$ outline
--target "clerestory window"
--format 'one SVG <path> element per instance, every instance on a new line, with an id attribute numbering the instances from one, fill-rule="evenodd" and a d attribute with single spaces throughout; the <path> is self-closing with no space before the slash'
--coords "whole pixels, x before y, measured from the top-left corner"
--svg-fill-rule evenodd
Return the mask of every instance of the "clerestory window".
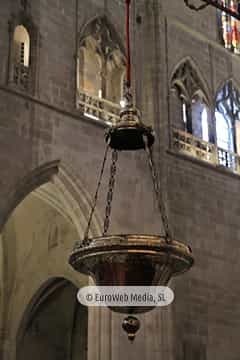
<path id="1" fill-rule="evenodd" d="M 240 93 L 238 89 L 233 85 L 232 81 L 228 81 L 220 90 L 217 95 L 216 100 L 215 114 L 216 126 L 217 143 L 219 156 L 221 164 L 228 167 L 235 167 L 235 157 L 232 153 L 236 153 L 240 154 Z"/>
<path id="2" fill-rule="evenodd" d="M 211 127 L 209 123 L 209 110 L 207 104 L 207 100 L 204 94 L 202 85 L 195 70 L 191 65 L 190 61 L 186 61 L 176 70 L 172 78 L 171 87 L 174 91 L 173 96 L 176 98 L 171 100 L 173 104 L 175 102 L 175 114 L 172 115 L 178 120 L 177 127 L 205 141 L 210 141 L 210 131 Z M 181 117 L 176 113 L 181 107 Z M 176 105 L 177 101 L 179 105 Z"/>
<path id="3" fill-rule="evenodd" d="M 218 11 L 218 18 L 220 37 L 223 44 L 225 48 L 237 54 L 240 54 L 240 21 L 221 11 Z M 239 1 L 237 0 L 221 0 L 221 3 L 225 6 L 229 8 L 234 12 L 238 12 L 239 6 Z"/>
<path id="4" fill-rule="evenodd" d="M 115 116 L 115 114 L 119 114 L 119 108 L 122 96 L 122 92 L 125 73 L 125 61 L 123 49 L 120 44 L 120 41 L 117 34 L 114 30 L 108 23 L 106 17 L 100 17 L 87 24 L 83 31 L 79 41 L 78 63 L 77 72 L 77 105 L 84 108 L 84 113 L 95 118 L 100 118 L 109 119 Z"/>
<path id="5" fill-rule="evenodd" d="M 19 90 L 34 94 L 36 88 L 36 82 L 37 68 L 39 44 L 39 33 L 37 28 L 33 22 L 29 13 L 23 6 L 23 10 L 13 16 L 9 22 L 9 32 L 10 36 L 8 64 L 8 84 L 15 87 Z"/>
<path id="6" fill-rule="evenodd" d="M 26 67 L 29 67 L 30 55 L 30 37 L 28 32 L 26 28 L 22 25 L 18 25 L 15 29 L 14 34 L 14 40 L 13 38 L 14 44 L 14 59 L 15 63 L 23 65 Z"/>
<path id="7" fill-rule="evenodd" d="M 29 85 L 30 59 L 30 37 L 28 32 L 26 28 L 22 25 L 17 25 L 14 31 L 13 42 L 13 61 L 12 65 L 13 69 L 13 80 L 14 84 L 23 89 L 27 90 Z"/>

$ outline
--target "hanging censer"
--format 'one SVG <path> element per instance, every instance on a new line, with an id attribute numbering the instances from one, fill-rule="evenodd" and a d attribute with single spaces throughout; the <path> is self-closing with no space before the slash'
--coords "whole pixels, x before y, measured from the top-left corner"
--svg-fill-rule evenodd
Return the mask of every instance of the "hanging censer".
<path id="1" fill-rule="evenodd" d="M 126 0 L 126 31 L 127 53 L 127 78 L 125 90 L 125 106 L 120 112 L 120 121 L 108 130 L 106 137 L 107 144 L 96 192 L 87 227 L 83 241 L 77 242 L 70 256 L 69 262 L 74 269 L 92 277 L 97 286 L 166 286 L 172 277 L 185 272 L 193 265 L 193 258 L 189 247 L 178 241 L 173 240 L 170 230 L 164 204 L 159 187 L 159 183 L 153 160 L 152 147 L 154 140 L 153 129 L 144 125 L 140 119 L 140 114 L 133 104 L 131 90 L 131 65 L 129 31 L 129 22 L 130 0 Z M 125 234 L 107 235 L 109 225 L 115 180 L 118 151 L 137 151 L 145 149 L 151 173 L 159 210 L 165 232 L 164 235 Z M 99 192 L 109 149 L 112 151 L 112 159 L 103 232 L 102 237 L 88 238 L 89 231 Z M 122 328 L 127 332 L 129 340 L 133 340 L 140 326 L 140 322 L 133 314 L 149 311 L 154 307 L 126 307 L 112 307 L 111 310 L 121 313 L 132 314 L 123 320 Z"/>

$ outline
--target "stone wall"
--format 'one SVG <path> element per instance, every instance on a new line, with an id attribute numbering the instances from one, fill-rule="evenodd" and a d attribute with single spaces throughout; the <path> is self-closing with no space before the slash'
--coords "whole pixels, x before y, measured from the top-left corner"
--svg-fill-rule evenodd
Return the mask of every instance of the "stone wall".
<path id="1" fill-rule="evenodd" d="M 221 359 L 235 360 L 239 358 L 240 350 L 237 336 L 239 327 L 238 300 L 239 291 L 238 240 L 240 235 L 238 193 L 240 189 L 239 177 L 223 170 L 177 154 L 170 147 L 171 126 L 175 123 L 175 113 L 169 106 L 169 88 L 171 76 L 177 65 L 185 58 L 190 58 L 196 66 L 206 86 L 212 107 L 217 89 L 228 79 L 232 78 L 239 84 L 240 58 L 226 51 L 219 43 L 216 25 L 216 11 L 209 8 L 199 13 L 190 12 L 181 1 L 153 1 L 138 0 L 133 5 L 133 15 L 134 65 L 133 76 L 136 87 L 136 100 L 143 113 L 143 120 L 155 127 L 157 137 L 155 153 L 164 193 L 175 238 L 191 245 L 197 262 L 189 274 L 172 282 L 176 298 L 174 304 L 165 310 L 156 310 L 141 317 L 143 321 L 143 327 L 134 345 L 129 345 L 120 325 L 121 316 L 105 311 L 96 311 L 89 321 L 89 359 L 117 360 L 123 357 L 122 348 L 126 350 L 125 358 L 156 359 L 163 357 L 176 360 L 204 360 Z M 37 67 L 35 75 L 36 90 L 34 94 L 22 92 L 8 84 L 9 46 L 8 22 L 13 14 L 17 14 L 21 9 L 18 1 L 5 1 L 0 7 L 0 194 L 0 222 L 3 226 L 8 216 L 28 192 L 39 186 L 38 172 L 31 172 L 57 159 L 68 172 L 80 194 L 75 200 L 80 204 L 82 198 L 92 201 L 104 151 L 104 125 L 83 117 L 76 108 L 76 58 L 79 34 L 86 23 L 95 17 L 105 15 L 124 41 L 124 8 L 122 2 L 115 0 L 108 1 L 40 0 L 31 2 L 28 12 L 37 28 L 39 37 Z M 158 215 L 144 153 L 120 155 L 111 226 L 111 232 L 160 232 L 162 226 Z M 20 320 L 14 322 L 14 316 L 12 321 L 2 325 L 2 349 L 5 349 L 4 360 L 15 360 L 15 352 L 9 349 L 15 346 L 14 335 Z M 15 311 L 23 314 L 37 286 L 34 272 L 31 278 L 23 279 L 30 289 L 24 303 L 19 302 Z M 105 195 L 103 190 L 100 195 L 97 211 L 99 222 L 98 230 L 92 229 L 93 233 L 99 234 L 103 218 Z M 11 250 L 7 259 L 13 263 L 3 281 L 16 275 L 15 250 Z M 9 290 L 9 304 L 5 303 L 4 312 L 9 313 L 17 293 Z M 87 217 L 84 199 L 79 207 L 83 218 L 80 228 L 84 227 Z M 108 163 L 102 187 L 107 188 L 109 169 Z M 39 251 L 37 241 L 32 249 L 31 257 Z M 6 292 L 10 285 L 4 282 L 3 288 Z M 48 274 L 42 268 L 42 274 L 47 278 Z M 70 183 L 66 187 L 70 190 Z"/>

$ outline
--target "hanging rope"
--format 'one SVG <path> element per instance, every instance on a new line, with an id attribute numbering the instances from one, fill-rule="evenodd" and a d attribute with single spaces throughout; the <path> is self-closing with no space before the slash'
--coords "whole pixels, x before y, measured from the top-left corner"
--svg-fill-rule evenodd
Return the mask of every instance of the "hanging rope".
<path id="1" fill-rule="evenodd" d="M 127 60 L 126 79 L 126 84 L 127 88 L 130 88 L 131 86 L 131 59 L 130 40 L 130 4 L 131 0 L 126 0 L 126 44 L 127 56 Z"/>

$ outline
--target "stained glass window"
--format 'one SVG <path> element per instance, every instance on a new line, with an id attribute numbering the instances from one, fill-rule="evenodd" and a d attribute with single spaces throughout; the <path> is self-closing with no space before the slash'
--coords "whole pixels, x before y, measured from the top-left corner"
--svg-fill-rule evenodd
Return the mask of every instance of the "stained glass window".
<path id="1" fill-rule="evenodd" d="M 219 16 L 221 27 L 222 38 L 225 48 L 226 48 L 235 52 L 233 53 L 240 54 L 240 21 L 232 17 L 224 12 L 219 11 Z M 221 0 L 221 3 L 225 6 L 231 9 L 232 11 L 237 12 L 239 0 Z"/>

